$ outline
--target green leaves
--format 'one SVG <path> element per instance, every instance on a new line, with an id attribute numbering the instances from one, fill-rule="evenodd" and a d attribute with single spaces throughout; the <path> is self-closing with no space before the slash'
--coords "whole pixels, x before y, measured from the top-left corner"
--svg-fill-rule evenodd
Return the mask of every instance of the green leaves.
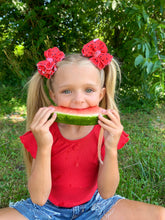
<path id="1" fill-rule="evenodd" d="M 10 83 L 15 85 L 15 81 L 24 83 L 29 76 L 36 70 L 36 63 L 43 58 L 44 51 L 51 47 L 57 46 L 66 53 L 80 52 L 83 45 L 92 39 L 99 38 L 104 41 L 107 45 L 111 54 L 113 54 L 120 62 L 122 70 L 122 90 L 124 95 L 132 94 L 132 102 L 135 96 L 141 102 L 148 102 L 155 103 L 160 97 L 164 96 L 164 92 L 154 94 L 153 85 L 160 85 L 162 88 L 164 76 L 163 63 L 165 63 L 164 47 L 165 43 L 164 6 L 164 1 L 150 0 L 138 2 L 138 0 L 130 1 L 109 0 L 85 1 L 78 0 L 68 1 L 61 0 L 61 1 L 13 1 L 9 0 L 3 2 L 0 6 L 1 15 L 0 34 L 0 60 L 1 65 L 0 80 L 6 84 Z M 21 45 L 25 46 L 22 49 Z"/>
<path id="2" fill-rule="evenodd" d="M 131 92 L 133 101 L 136 98 L 137 103 L 151 103 L 154 105 L 160 98 L 165 97 L 163 83 L 165 84 L 164 77 L 163 63 L 165 62 L 164 55 L 163 57 L 164 52 L 165 38 L 163 20 L 163 15 L 160 9 L 160 1 L 152 0 L 152 5 L 150 1 L 146 1 L 140 4 L 139 1 L 128 1 L 130 2 L 121 1 L 116 8 L 115 12 L 109 8 L 109 10 L 107 13 L 107 25 L 105 24 L 105 32 L 109 27 L 110 32 L 113 28 L 114 33 L 108 32 L 107 36 L 107 40 L 109 40 L 109 36 L 113 36 L 112 46 L 115 53 L 117 57 L 119 57 L 122 62 L 122 70 L 123 74 L 122 81 L 122 89 L 120 94 L 124 96 L 124 97 L 128 95 L 130 101 L 131 97 L 129 95 Z M 160 94 L 157 93 L 158 84 L 161 89 L 162 87 Z M 111 19 L 108 23 L 108 15 Z M 124 103 L 126 103 L 125 100 L 127 98 L 124 98 Z M 131 104 L 131 101 L 128 103 Z"/>
<path id="3" fill-rule="evenodd" d="M 135 65 L 136 67 L 140 64 L 144 62 L 144 57 L 142 55 L 138 55 L 135 60 Z"/>

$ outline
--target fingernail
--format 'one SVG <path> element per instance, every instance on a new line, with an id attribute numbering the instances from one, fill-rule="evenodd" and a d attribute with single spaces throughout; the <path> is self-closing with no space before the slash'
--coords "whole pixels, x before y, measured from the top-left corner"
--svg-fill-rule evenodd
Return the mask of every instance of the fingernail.
<path id="1" fill-rule="evenodd" d="M 111 114 L 113 110 L 111 109 L 108 110 Z"/>
<path id="2" fill-rule="evenodd" d="M 108 111 L 106 109 L 102 109 L 102 113 L 106 113 Z"/>
<path id="3" fill-rule="evenodd" d="M 49 108 L 52 110 L 56 109 L 55 108 L 51 106 Z"/>

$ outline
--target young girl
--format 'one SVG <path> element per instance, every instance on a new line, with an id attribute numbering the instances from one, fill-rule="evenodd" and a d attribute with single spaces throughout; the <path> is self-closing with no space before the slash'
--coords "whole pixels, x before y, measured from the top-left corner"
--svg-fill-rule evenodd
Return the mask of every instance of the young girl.
<path id="1" fill-rule="evenodd" d="M 0 210 L 0 220 L 47 219 L 61 220 L 65 219 L 90 220 L 104 219 L 119 220 L 149 220 L 153 219 L 157 220 L 161 220 L 165 219 L 165 208 L 134 201 L 131 201 L 115 194 L 117 188 L 119 183 L 119 174 L 117 154 L 117 149 L 121 148 L 128 140 L 128 135 L 123 131 L 123 127 L 120 121 L 120 117 L 114 100 L 115 86 L 117 75 L 120 71 L 116 62 L 113 58 L 107 51 L 106 45 L 98 39 L 85 44 L 82 50 L 82 54 L 74 54 L 65 57 L 64 53 L 55 48 L 49 49 L 44 53 L 46 60 L 38 63 L 38 72 L 32 77 L 29 87 L 27 105 L 27 128 L 28 132 L 21 136 L 21 140 L 25 148 L 25 155 L 29 178 L 28 179 L 28 186 L 30 198 L 11 205 L 11 207 Z M 83 109 L 99 105 L 106 109 L 105 111 L 109 118 L 108 120 L 99 114 L 98 125 L 92 126 L 84 126 L 56 123 L 56 115 L 50 101 L 45 92 L 45 83 L 47 86 L 51 99 L 56 105 L 75 109 Z M 99 135 L 101 131 L 104 131 L 104 136 L 101 148 L 101 159 L 99 163 L 97 151 Z"/>

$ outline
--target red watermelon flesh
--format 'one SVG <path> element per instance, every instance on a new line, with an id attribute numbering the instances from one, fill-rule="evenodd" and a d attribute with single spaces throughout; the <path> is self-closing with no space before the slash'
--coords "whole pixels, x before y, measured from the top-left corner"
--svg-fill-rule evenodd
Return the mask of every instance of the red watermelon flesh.
<path id="1" fill-rule="evenodd" d="M 106 110 L 98 106 L 91 107 L 83 109 L 75 109 L 58 106 L 53 106 L 57 115 L 56 121 L 60 123 L 70 124 L 77 125 L 94 125 L 98 123 L 98 115 L 101 114 L 105 117 L 107 117 L 105 113 L 106 111 Z"/>

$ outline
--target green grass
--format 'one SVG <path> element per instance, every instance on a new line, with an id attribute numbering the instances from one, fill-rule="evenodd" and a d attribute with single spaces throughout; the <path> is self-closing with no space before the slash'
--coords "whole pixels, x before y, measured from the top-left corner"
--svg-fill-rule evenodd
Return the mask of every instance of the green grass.
<path id="1" fill-rule="evenodd" d="M 26 184 L 26 180 L 25 169 L 23 161 L 22 150 L 22 144 L 20 143 L 19 136 L 25 132 L 26 107 L 25 106 L 25 91 L 20 88 L 2 87 L 0 89 L 0 158 L 1 156 L 0 163 L 0 207 L 8 206 L 9 201 L 13 201 L 20 200 L 27 197 L 28 195 Z"/>
<path id="2" fill-rule="evenodd" d="M 157 106 L 154 110 L 149 113 L 139 111 L 135 113 L 121 115 L 122 121 L 124 125 L 125 129 L 130 135 L 130 140 L 125 148 L 119 151 L 119 160 L 121 181 L 117 192 L 123 195 L 130 199 L 136 200 L 159 205 L 165 205 L 165 168 L 164 164 L 165 160 L 165 107 L 163 106 Z"/>
<path id="3" fill-rule="evenodd" d="M 130 140 L 126 146 L 119 151 L 120 183 L 117 193 L 127 198 L 131 199 L 164 206 L 165 202 L 165 165 L 164 167 L 165 157 L 165 107 L 162 105 L 157 107 L 149 113 L 143 111 L 139 111 L 132 113 L 121 113 L 121 118 L 125 131 L 130 134 Z M 7 207 L 10 201 L 14 202 L 28 197 L 25 169 L 22 156 L 22 144 L 20 143 L 19 136 L 23 134 L 25 131 L 26 116 L 25 97 L 24 91 L 19 88 L 14 90 L 9 87 L 0 88 L 0 169 L 0 207 Z"/>

